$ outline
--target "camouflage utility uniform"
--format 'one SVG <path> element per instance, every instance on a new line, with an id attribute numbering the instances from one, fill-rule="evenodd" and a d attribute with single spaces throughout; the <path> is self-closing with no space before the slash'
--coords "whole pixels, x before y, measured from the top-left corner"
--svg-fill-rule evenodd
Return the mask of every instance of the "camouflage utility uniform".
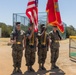
<path id="1" fill-rule="evenodd" d="M 41 36 L 38 36 L 38 41 L 39 43 L 38 43 L 38 62 L 40 65 L 42 63 L 44 64 L 45 63 L 45 60 L 47 56 L 47 36 L 46 36 L 46 39 L 45 39 L 46 44 L 44 45 L 44 44 L 41 44 L 41 41 L 44 40 L 44 37 L 42 39 Z M 47 34 L 46 34 L 47 35 Z"/>
<path id="2" fill-rule="evenodd" d="M 13 63 L 14 68 L 18 67 L 19 69 L 21 66 L 21 62 L 23 54 L 23 43 L 24 35 L 24 31 L 23 30 L 19 30 L 21 31 L 12 32 L 11 36 L 11 40 L 16 40 L 16 43 L 12 45 L 12 51 Z"/>
<path id="3" fill-rule="evenodd" d="M 51 31 L 51 33 L 49 34 L 51 41 L 51 61 L 52 65 L 56 66 L 55 65 L 55 64 L 58 58 L 59 54 L 59 46 L 60 48 L 59 40 L 61 39 L 59 33 L 57 32 Z"/>
<path id="4" fill-rule="evenodd" d="M 38 58 L 39 68 L 44 69 L 44 66 L 47 55 L 47 46 L 48 48 L 47 43 L 48 40 L 47 39 L 47 34 L 45 33 L 46 36 L 45 37 L 43 36 L 41 35 L 40 37 L 38 34 Z M 44 41 L 44 37 L 45 39 L 45 44 L 41 43 Z"/>
<path id="5" fill-rule="evenodd" d="M 34 38 L 34 45 L 30 45 L 30 40 L 28 38 L 31 33 L 29 29 L 26 33 L 26 47 L 25 54 L 26 62 L 26 66 L 32 66 L 35 62 L 35 50 L 36 52 L 35 47 L 35 35 Z"/>

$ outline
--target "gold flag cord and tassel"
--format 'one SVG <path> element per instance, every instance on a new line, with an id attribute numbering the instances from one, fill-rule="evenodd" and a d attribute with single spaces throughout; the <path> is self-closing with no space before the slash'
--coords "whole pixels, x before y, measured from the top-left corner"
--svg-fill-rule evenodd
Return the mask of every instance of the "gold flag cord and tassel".
<path id="1" fill-rule="evenodd" d="M 41 43 L 42 45 L 46 45 L 46 32 L 42 35 L 44 35 L 42 38 Z"/>
<path id="2" fill-rule="evenodd" d="M 34 32 L 30 40 L 29 45 L 34 45 Z"/>

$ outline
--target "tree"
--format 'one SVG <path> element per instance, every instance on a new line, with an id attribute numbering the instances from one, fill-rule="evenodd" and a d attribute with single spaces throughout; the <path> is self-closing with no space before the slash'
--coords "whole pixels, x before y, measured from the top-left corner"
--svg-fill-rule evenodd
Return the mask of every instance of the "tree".
<path id="1" fill-rule="evenodd" d="M 69 38 L 69 36 L 76 36 L 76 29 L 71 25 L 67 27 L 66 30 L 66 37 Z"/>
<path id="2" fill-rule="evenodd" d="M 4 24 L 6 23 L 0 23 L 0 28 L 2 28 L 2 37 L 10 37 L 10 33 L 12 32 L 13 28 L 13 26 L 9 25 Z M 76 36 L 76 29 L 71 25 L 64 28 L 67 28 L 64 30 L 67 30 L 63 33 L 64 34 L 60 33 L 62 37 L 65 36 L 66 33 L 66 37 L 69 38 L 69 36 Z M 26 25 L 21 25 L 21 29 L 25 31 L 25 33 L 28 28 L 28 25 L 30 24 Z M 52 29 L 52 28 L 49 24 L 47 27 L 47 32 L 49 33 Z M 39 24 L 39 26 L 40 26 L 40 25 Z"/>
<path id="3" fill-rule="evenodd" d="M 21 29 L 25 31 L 25 33 L 28 28 L 28 26 L 22 24 L 21 27 Z"/>
<path id="4" fill-rule="evenodd" d="M 12 32 L 13 27 L 11 25 L 7 25 L 4 23 L 0 23 L 0 28 L 2 28 L 2 37 L 9 37 L 11 32 Z"/>

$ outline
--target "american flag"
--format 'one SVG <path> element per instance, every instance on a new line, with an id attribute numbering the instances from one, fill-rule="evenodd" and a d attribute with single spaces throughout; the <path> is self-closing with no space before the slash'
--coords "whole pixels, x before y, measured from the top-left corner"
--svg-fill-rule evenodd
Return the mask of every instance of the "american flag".
<path id="1" fill-rule="evenodd" d="M 39 31 L 38 30 L 38 0 L 29 0 L 28 4 L 27 5 L 26 14 L 30 21 L 30 22 L 34 23 L 35 27 L 35 32 Z"/>

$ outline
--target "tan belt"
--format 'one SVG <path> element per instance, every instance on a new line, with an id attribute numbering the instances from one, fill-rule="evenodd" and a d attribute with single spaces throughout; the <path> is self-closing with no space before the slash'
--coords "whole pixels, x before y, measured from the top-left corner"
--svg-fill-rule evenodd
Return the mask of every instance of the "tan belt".
<path id="1" fill-rule="evenodd" d="M 56 43 L 60 41 L 59 40 L 55 40 Z"/>
<path id="2" fill-rule="evenodd" d="M 16 44 L 21 44 L 21 42 L 16 42 Z"/>
<path id="3" fill-rule="evenodd" d="M 35 43 L 30 43 L 28 44 L 33 46 L 34 44 Z"/>
<path id="4" fill-rule="evenodd" d="M 41 43 L 43 45 L 47 45 L 45 43 Z"/>

